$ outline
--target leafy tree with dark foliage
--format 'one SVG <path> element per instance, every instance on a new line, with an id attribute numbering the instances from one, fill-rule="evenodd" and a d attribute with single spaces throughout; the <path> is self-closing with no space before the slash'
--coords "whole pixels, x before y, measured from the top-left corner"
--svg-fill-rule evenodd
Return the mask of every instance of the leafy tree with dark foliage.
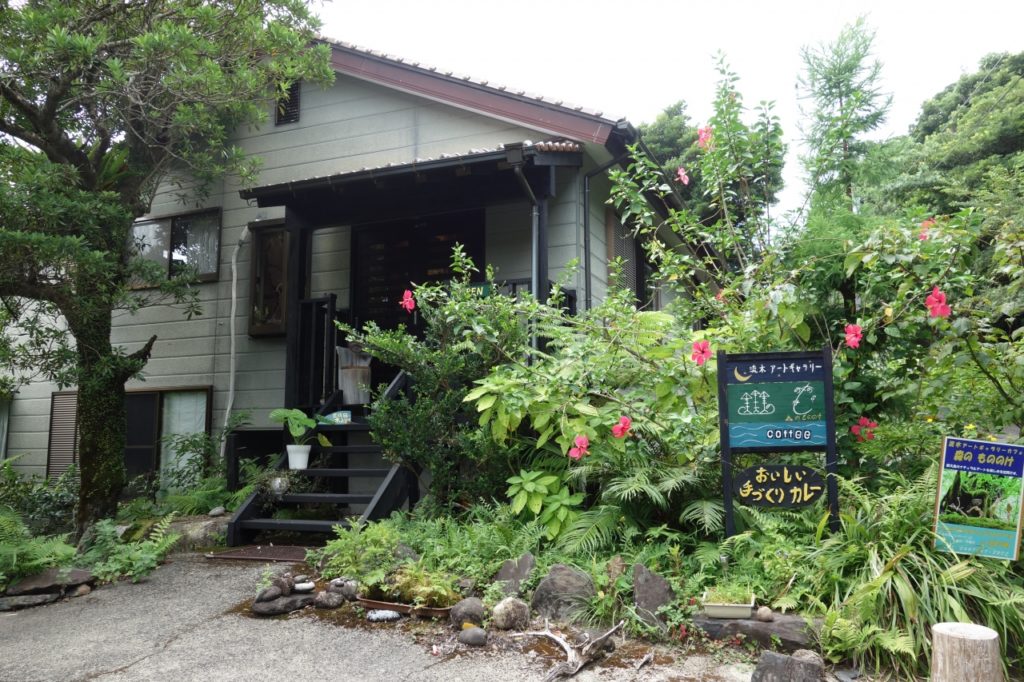
<path id="1" fill-rule="evenodd" d="M 157 265 L 138 260 L 131 230 L 135 219 L 146 213 L 159 184 L 176 177 L 199 194 L 228 172 L 252 180 L 257 165 L 229 142 L 233 129 L 265 119 L 273 97 L 301 78 L 325 82 L 332 78 L 326 45 L 309 48 L 318 22 L 301 0 L 0 0 L 0 294 L 6 318 L 0 361 L 20 368 L 14 376 L 40 375 L 64 385 L 77 385 L 81 490 L 76 523 L 79 533 L 97 519 L 112 515 L 125 478 L 122 457 L 125 439 L 124 383 L 143 368 L 157 338 L 130 353 L 111 344 L 111 315 L 118 310 L 133 311 L 165 295 L 187 303 L 189 313 L 197 314 L 186 271 L 169 281 Z"/>

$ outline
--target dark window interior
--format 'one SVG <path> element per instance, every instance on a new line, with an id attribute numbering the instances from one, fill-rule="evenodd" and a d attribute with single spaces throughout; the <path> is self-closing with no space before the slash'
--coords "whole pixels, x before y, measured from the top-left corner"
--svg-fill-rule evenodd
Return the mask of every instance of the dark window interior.
<path id="1" fill-rule="evenodd" d="M 126 434 L 125 463 L 128 480 L 140 475 L 155 471 L 158 466 L 158 451 L 160 428 L 160 393 L 127 393 L 125 402 L 127 426 Z"/>
<path id="2" fill-rule="evenodd" d="M 484 213 L 481 209 L 410 220 L 359 226 L 353 230 L 352 277 L 352 317 L 357 326 L 372 319 L 385 329 L 393 329 L 402 324 L 415 328 L 416 319 L 399 306 L 403 291 L 417 284 L 449 280 L 453 274 L 450 269 L 452 249 L 456 243 L 461 244 L 480 270 L 484 269 Z M 482 273 L 476 273 L 475 279 L 482 280 Z"/>
<path id="3" fill-rule="evenodd" d="M 253 244 L 251 266 L 251 306 L 249 320 L 249 335 L 256 336 L 282 335 L 286 332 L 287 272 L 288 234 L 281 222 L 274 225 L 253 227 Z"/>

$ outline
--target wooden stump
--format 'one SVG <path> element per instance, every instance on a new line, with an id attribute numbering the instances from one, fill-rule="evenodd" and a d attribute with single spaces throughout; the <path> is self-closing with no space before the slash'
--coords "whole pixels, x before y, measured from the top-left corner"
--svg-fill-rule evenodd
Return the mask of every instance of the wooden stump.
<path id="1" fill-rule="evenodd" d="M 999 645 L 999 636 L 994 630 L 980 625 L 965 623 L 939 623 L 932 627 L 933 645 L 931 667 L 931 682 L 1003 682 L 1004 678 Z"/>

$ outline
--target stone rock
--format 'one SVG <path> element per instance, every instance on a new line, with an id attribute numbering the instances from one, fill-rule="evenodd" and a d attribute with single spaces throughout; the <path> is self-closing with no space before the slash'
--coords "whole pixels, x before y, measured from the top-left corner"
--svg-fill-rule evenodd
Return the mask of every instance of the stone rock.
<path id="1" fill-rule="evenodd" d="M 575 616 L 596 593 L 593 582 L 588 574 L 578 569 L 562 564 L 552 566 L 547 576 L 538 584 L 531 601 L 531 609 L 546 618 L 554 620 L 565 620 Z"/>
<path id="2" fill-rule="evenodd" d="M 60 593 L 44 593 L 40 594 L 35 594 L 14 596 L 0 597 L 0 612 L 10 611 L 42 605 L 57 601 L 61 597 Z"/>
<path id="3" fill-rule="evenodd" d="M 606 569 L 609 579 L 613 582 L 625 572 L 626 564 L 623 558 L 619 555 L 615 555 L 608 563 Z"/>
<path id="4" fill-rule="evenodd" d="M 485 609 L 481 599 L 474 597 L 469 597 L 460 601 L 453 606 L 450 612 L 450 619 L 452 624 L 459 629 L 464 623 L 468 622 L 477 625 L 482 625 L 485 615 Z"/>
<path id="5" fill-rule="evenodd" d="M 763 622 L 773 622 L 775 617 L 774 614 L 770 608 L 766 606 L 761 606 L 756 610 L 755 615 L 755 620 Z"/>
<path id="6" fill-rule="evenodd" d="M 367 613 L 367 619 L 371 622 L 385 622 L 396 621 L 401 618 L 401 614 L 395 611 L 382 609 L 375 609 L 377 610 L 372 610 Z"/>
<path id="7" fill-rule="evenodd" d="M 38 574 L 26 577 L 8 587 L 6 595 L 11 597 L 46 593 L 60 593 L 67 587 L 94 582 L 95 579 L 91 571 L 74 568 L 70 569 L 64 568 L 48 568 Z"/>
<path id="8" fill-rule="evenodd" d="M 92 589 L 88 584 L 80 584 L 71 589 L 68 593 L 68 596 L 75 598 L 85 596 L 91 593 Z"/>
<path id="9" fill-rule="evenodd" d="M 633 574 L 634 584 L 634 602 L 638 616 L 647 624 L 664 630 L 666 626 L 657 613 L 660 608 L 675 601 L 676 597 L 670 585 L 664 578 L 648 569 L 642 564 L 634 564 Z"/>
<path id="10" fill-rule="evenodd" d="M 264 588 L 259 591 L 256 596 L 254 602 L 263 602 L 272 601 L 282 596 L 283 596 L 279 587 L 275 585 L 271 585 Z"/>
<path id="11" fill-rule="evenodd" d="M 790 655 L 795 659 L 805 661 L 824 667 L 824 662 L 821 656 L 817 652 L 806 649 L 799 649 Z"/>
<path id="12" fill-rule="evenodd" d="M 521 583 L 528 578 L 535 566 L 535 558 L 530 552 L 526 552 L 518 559 L 514 561 L 510 559 L 504 562 L 498 572 L 495 578 L 495 582 L 505 582 L 504 593 L 511 596 L 519 595 Z"/>
<path id="13" fill-rule="evenodd" d="M 173 551 L 178 553 L 224 545 L 227 532 L 227 527 L 230 520 L 230 514 L 217 517 L 201 516 L 176 519 L 171 522 L 169 532 L 178 533 L 181 537 L 175 545 Z"/>
<path id="14" fill-rule="evenodd" d="M 315 608 L 322 609 L 336 609 L 346 602 L 346 597 L 339 593 L 327 591 L 323 591 L 316 594 L 313 604 Z"/>
<path id="15" fill-rule="evenodd" d="M 279 589 L 283 598 L 291 595 L 294 583 L 289 573 L 285 573 L 271 578 L 271 584 Z"/>
<path id="16" fill-rule="evenodd" d="M 751 682 L 822 682 L 825 678 L 824 667 L 819 657 L 815 662 L 769 651 L 763 651 L 751 678 Z"/>
<path id="17" fill-rule="evenodd" d="M 476 582 L 471 578 L 461 578 L 456 583 L 456 589 L 458 593 L 464 596 L 472 596 L 476 586 Z"/>
<path id="18" fill-rule="evenodd" d="M 487 642 L 487 635 L 486 631 L 479 627 L 472 627 L 461 631 L 458 635 L 458 642 L 472 646 L 484 646 Z"/>
<path id="19" fill-rule="evenodd" d="M 314 595 L 308 594 L 296 594 L 298 595 L 282 596 L 271 601 L 261 602 L 257 602 L 252 605 L 252 612 L 256 614 L 266 616 L 283 614 L 298 610 L 312 604 L 314 600 Z"/>
<path id="20" fill-rule="evenodd" d="M 349 601 L 353 601 L 358 598 L 359 586 L 358 581 L 345 577 L 332 579 L 328 587 L 328 591 L 339 594 Z"/>
<path id="21" fill-rule="evenodd" d="M 295 593 L 304 594 L 313 592 L 316 588 L 315 582 L 310 581 L 306 581 L 302 582 L 296 582 L 293 587 L 293 592 Z"/>
<path id="22" fill-rule="evenodd" d="M 300 574 L 293 577 L 294 583 L 300 583 L 309 582 L 310 578 L 304 574 Z"/>
<path id="23" fill-rule="evenodd" d="M 207 516 L 212 517 L 220 517 L 225 515 L 226 511 L 225 507 L 221 506 L 217 506 L 212 509 L 208 512 Z"/>
<path id="24" fill-rule="evenodd" d="M 398 543 L 394 551 L 394 558 L 399 562 L 408 560 L 414 562 L 419 561 L 420 557 L 411 547 L 403 543 Z"/>
<path id="25" fill-rule="evenodd" d="M 836 669 L 832 672 L 839 682 L 853 682 L 861 678 L 862 676 L 860 671 L 856 669 Z"/>
<path id="26" fill-rule="evenodd" d="M 494 628 L 501 630 L 523 630 L 528 626 L 530 618 L 529 606 L 523 601 L 516 597 L 508 597 L 494 606 L 491 622 Z"/>
<path id="27" fill-rule="evenodd" d="M 781 648 L 787 652 L 805 648 L 814 642 L 816 630 L 820 629 L 822 619 L 816 619 L 810 628 L 804 618 L 798 616 L 785 614 L 774 614 L 774 622 L 762 622 L 751 619 L 725 619 L 711 618 L 700 614 L 693 617 L 693 625 L 704 631 L 710 638 L 715 640 L 730 639 L 738 635 L 743 635 L 747 641 L 753 641 L 765 648 L 773 648 L 773 636 L 777 639 Z"/>

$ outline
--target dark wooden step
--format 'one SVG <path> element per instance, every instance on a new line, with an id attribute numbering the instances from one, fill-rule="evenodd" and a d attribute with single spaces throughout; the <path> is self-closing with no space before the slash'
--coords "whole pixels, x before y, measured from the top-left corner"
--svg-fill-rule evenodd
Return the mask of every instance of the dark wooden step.
<path id="1" fill-rule="evenodd" d="M 334 504 L 369 503 L 373 498 L 373 494 L 325 493 L 291 493 L 285 494 L 281 497 L 281 502 L 297 504 Z"/>
<path id="2" fill-rule="evenodd" d="M 334 526 L 340 525 L 346 527 L 352 524 L 348 519 L 330 520 L 302 519 L 278 519 L 256 518 L 243 520 L 236 523 L 240 528 L 248 530 L 268 530 L 304 532 L 332 533 Z"/>
<path id="3" fill-rule="evenodd" d="M 385 477 L 389 472 L 390 468 L 323 468 L 316 467 L 299 470 L 296 470 L 298 474 L 314 477 L 337 478 L 374 477 Z"/>
<path id="4" fill-rule="evenodd" d="M 321 453 L 340 454 L 376 454 L 381 452 L 380 445 L 336 445 L 338 446 L 322 447 L 318 448 Z"/>

